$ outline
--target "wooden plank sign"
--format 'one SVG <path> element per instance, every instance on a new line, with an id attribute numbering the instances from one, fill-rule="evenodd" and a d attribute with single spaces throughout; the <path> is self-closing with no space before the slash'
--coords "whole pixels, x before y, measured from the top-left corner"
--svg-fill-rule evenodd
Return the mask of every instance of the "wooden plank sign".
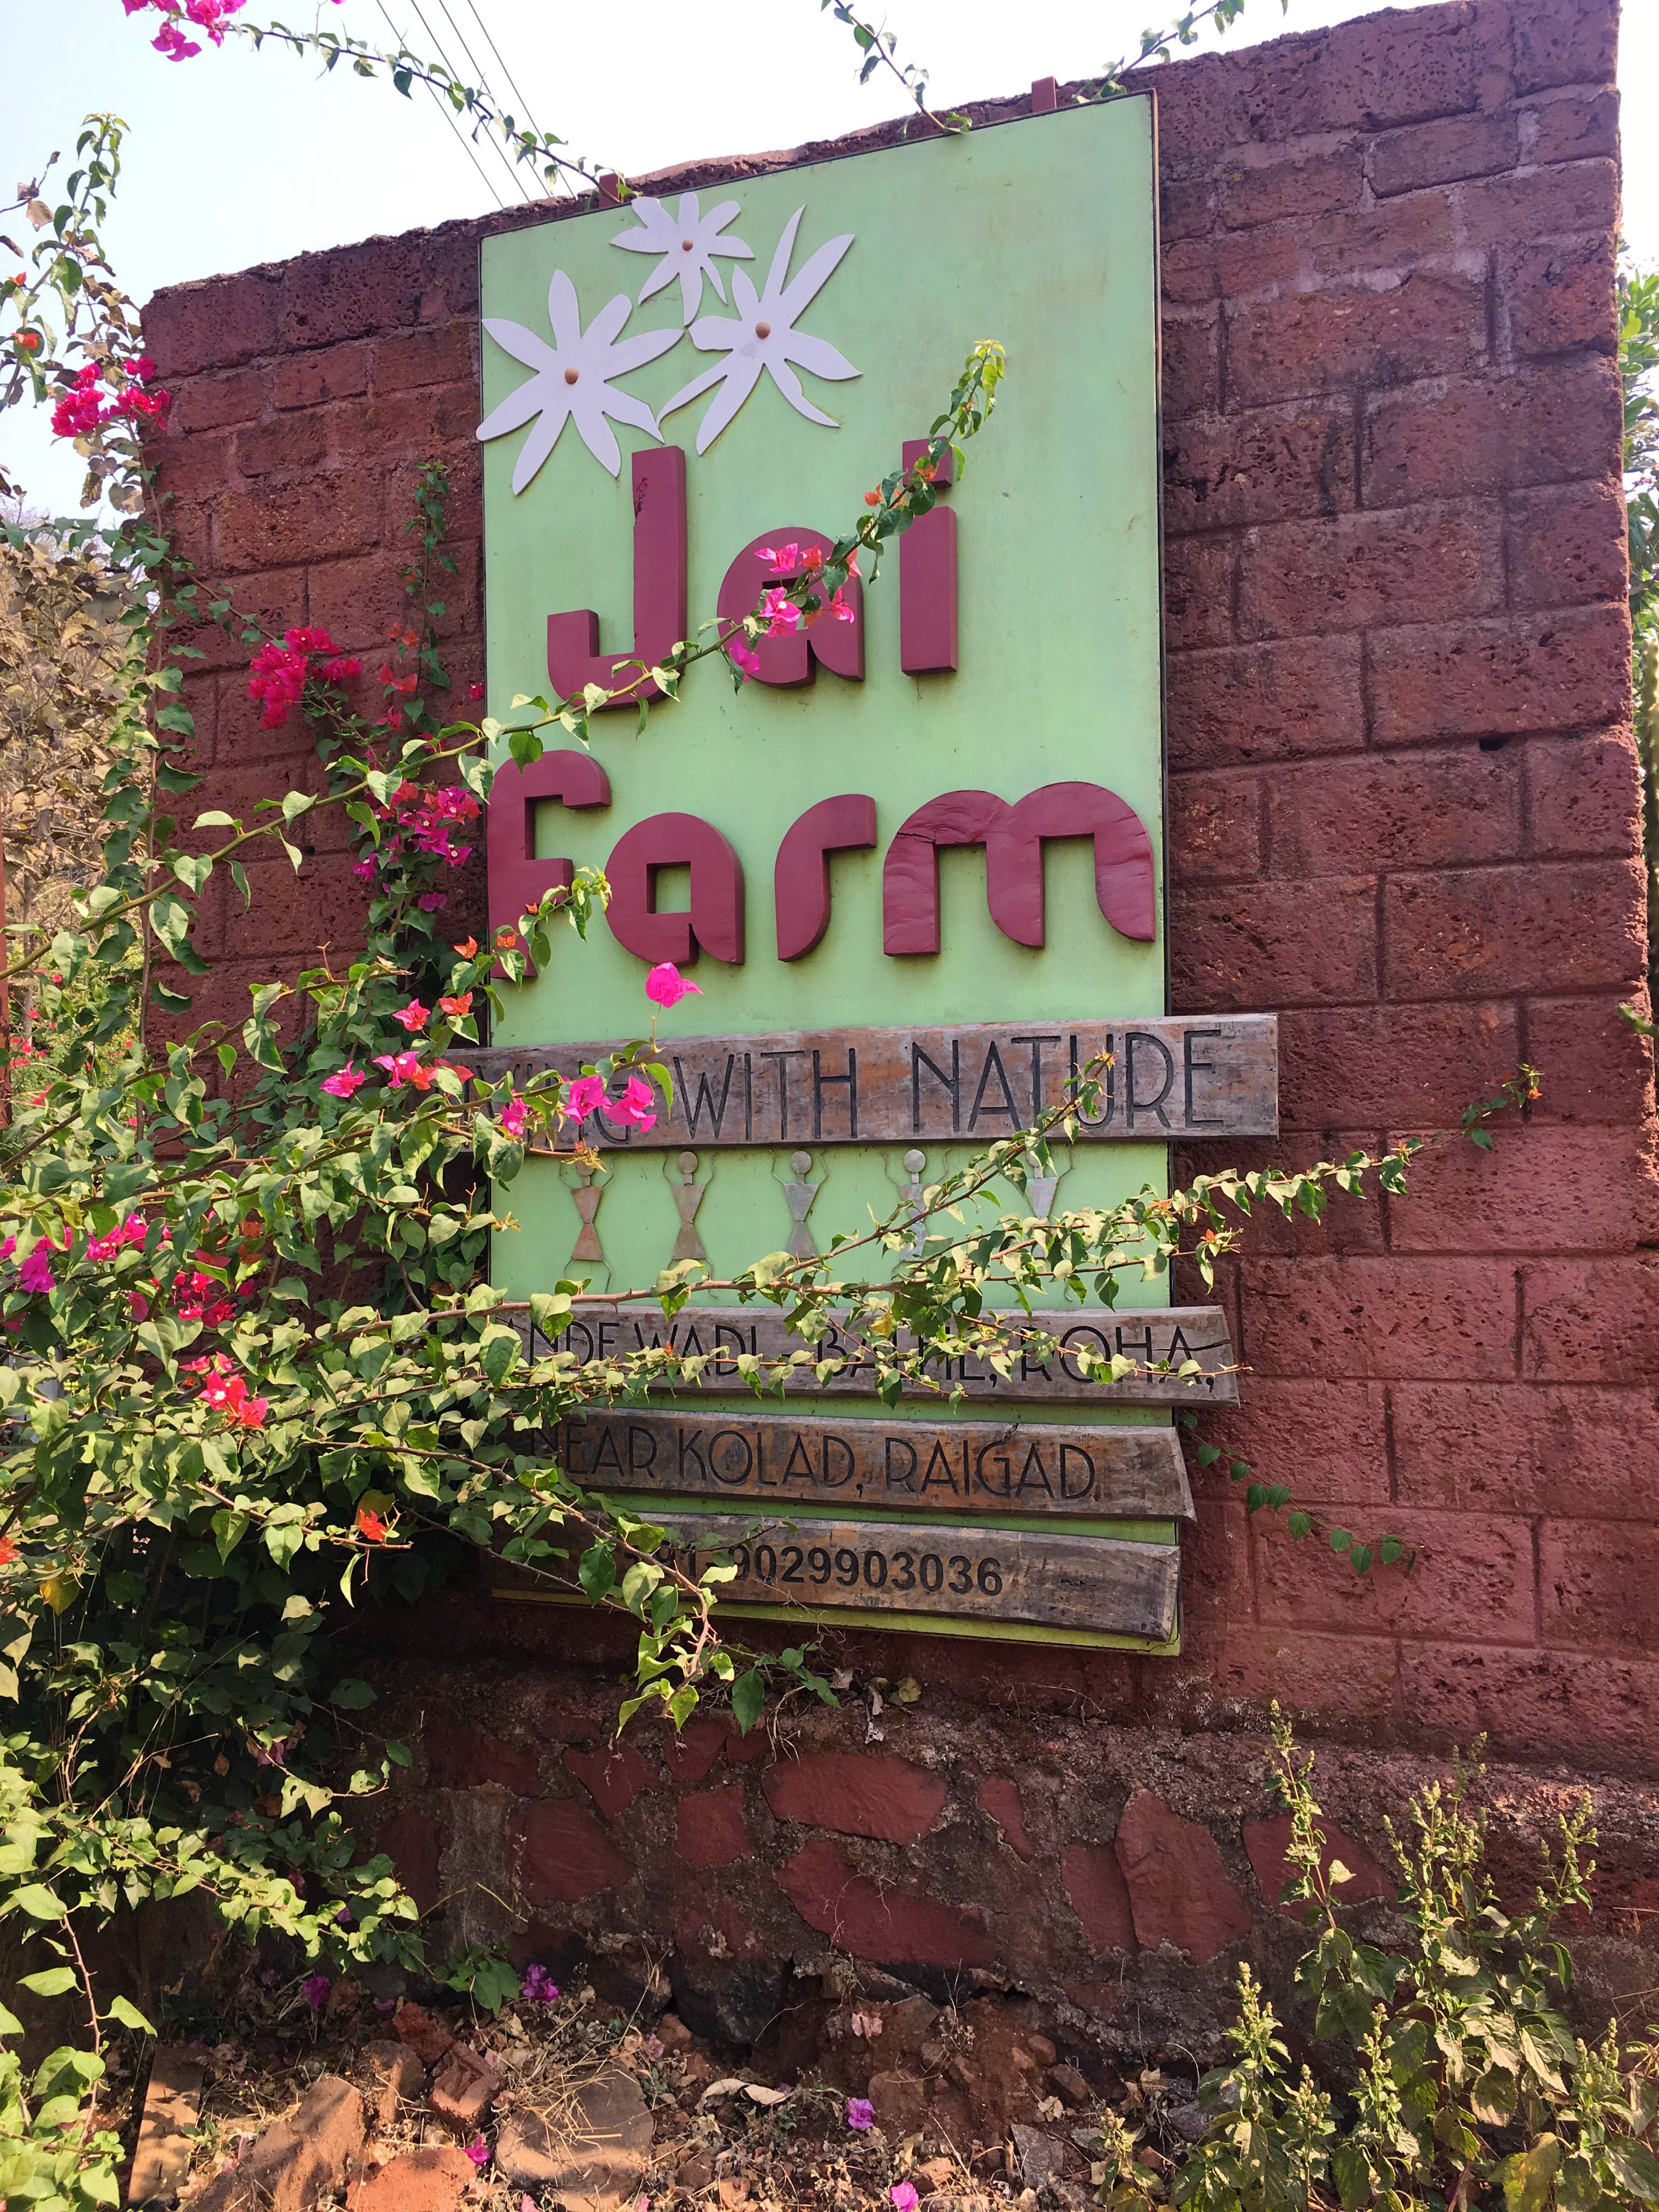
<path id="1" fill-rule="evenodd" d="M 565 1132 L 602 1149 L 963 1140 L 984 1144 L 1029 1127 L 1060 1106 L 1086 1071 L 1101 1057 L 1099 1112 L 1079 1121 L 1083 1140 L 1157 1142 L 1194 1137 L 1241 1137 L 1277 1133 L 1277 1020 L 1272 1015 L 1221 1015 L 1196 1018 L 823 1030 L 677 1040 L 661 1048 L 674 1084 L 673 1104 L 647 1130 L 610 1121 L 601 1109 Z M 619 1047 L 615 1042 L 452 1051 L 449 1057 L 494 1081 L 510 1071 L 520 1083 L 548 1068 L 574 1077 L 584 1065 L 604 1065 Z"/>
<path id="2" fill-rule="evenodd" d="M 714 1516 L 664 1520 L 678 1540 L 674 1563 L 695 1576 L 724 1553 L 739 1570 L 735 1582 L 721 1585 L 722 1596 L 736 1601 L 945 1614 L 1115 1632 L 1163 1643 L 1176 1631 L 1179 1553 L 1175 1545 L 974 1526 L 805 1518 L 760 1526 L 738 1516 Z"/>
<path id="3" fill-rule="evenodd" d="M 981 1421 L 942 1424 L 915 1419 L 789 1418 L 620 1409 L 567 1415 L 550 1439 L 559 1462 L 574 1480 L 594 1490 L 684 1493 L 762 1500 L 965 1512 L 1150 1519 L 1192 1518 L 1192 1503 L 1179 1443 L 1170 1427 L 1080 1427 Z"/>
<path id="4" fill-rule="evenodd" d="M 1010 1314 L 1010 1328 L 1042 1328 L 1054 1351 L 1047 1355 L 1036 1346 L 1020 1352 L 1006 1377 L 976 1358 L 940 1361 L 936 1370 L 942 1395 L 961 1391 L 969 1400 L 1050 1403 L 1237 1404 L 1238 1389 L 1226 1316 L 1216 1307 L 1113 1310 L 1085 1307 L 1029 1316 Z M 866 1347 L 835 1328 L 813 1347 L 789 1331 L 786 1311 L 769 1306 L 687 1306 L 668 1320 L 659 1305 L 591 1299 L 578 1303 L 568 1327 L 550 1343 L 530 1322 L 527 1305 L 502 1308 L 502 1316 L 518 1327 L 530 1357 L 562 1352 L 580 1363 L 619 1361 L 661 1346 L 707 1363 L 695 1376 L 681 1375 L 654 1387 L 685 1391 L 742 1393 L 748 1386 L 734 1363 L 746 1354 L 770 1362 L 804 1359 L 784 1387 L 831 1398 L 873 1395 L 875 1368 Z M 1095 1358 L 1127 1357 L 1146 1370 L 1115 1382 L 1085 1379 L 1067 1353 L 1084 1350 Z M 924 1400 L 936 1395 L 922 1384 L 907 1385 L 906 1397 Z M 819 1377 L 818 1363 L 841 1360 L 837 1372 Z M 1184 1377 L 1177 1371 L 1188 1361 L 1197 1361 L 1200 1373 Z"/>

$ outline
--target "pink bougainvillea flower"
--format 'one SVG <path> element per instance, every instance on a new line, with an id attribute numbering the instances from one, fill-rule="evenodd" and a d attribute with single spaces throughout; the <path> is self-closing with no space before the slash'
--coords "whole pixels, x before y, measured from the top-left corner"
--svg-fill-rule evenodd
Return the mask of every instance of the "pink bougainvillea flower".
<path id="1" fill-rule="evenodd" d="M 243 1395 L 231 1409 L 234 1419 L 241 1426 L 250 1429 L 263 1428 L 268 1410 L 268 1400 L 263 1397 L 255 1397 Z"/>
<path id="2" fill-rule="evenodd" d="M 866 2132 L 873 2126 L 875 2116 L 873 2106 L 869 2100 L 854 2097 L 848 2099 L 846 2106 L 846 2125 L 854 2131 Z"/>
<path id="3" fill-rule="evenodd" d="M 307 2004 L 313 2013 L 317 2012 L 326 2000 L 331 1985 L 329 1977 L 318 1972 L 307 1978 L 301 1985 L 301 1993 Z"/>
<path id="4" fill-rule="evenodd" d="M 580 1121 L 586 1118 L 605 1103 L 605 1087 L 602 1078 L 594 1075 L 579 1077 L 568 1084 L 562 1104 L 568 1117 Z"/>
<path id="5" fill-rule="evenodd" d="M 788 635 L 799 627 L 802 620 L 802 610 L 789 596 L 782 586 L 775 586 L 763 592 L 758 611 L 767 625 L 765 635 Z"/>
<path id="6" fill-rule="evenodd" d="M 902 2181 L 890 2187 L 888 2196 L 895 2212 L 915 2212 L 919 2201 L 918 2191 L 909 2181 Z"/>
<path id="7" fill-rule="evenodd" d="M 0 1244 L 0 1261 L 9 1259 L 15 1249 L 16 1239 L 15 1235 L 8 1235 Z"/>
<path id="8" fill-rule="evenodd" d="M 735 637 L 729 642 L 726 649 L 732 663 L 746 681 L 758 675 L 761 665 L 759 656 L 740 638 Z"/>
<path id="9" fill-rule="evenodd" d="M 475 681 L 469 684 L 468 694 L 470 701 L 477 702 L 483 700 L 486 695 L 485 686 L 483 683 Z"/>
<path id="10" fill-rule="evenodd" d="M 18 1265 L 18 1281 L 21 1288 L 32 1294 L 47 1294 L 56 1290 L 57 1285 L 51 1266 L 51 1239 L 43 1237 Z"/>
<path id="11" fill-rule="evenodd" d="M 613 1121 L 633 1123 L 642 1131 L 650 1129 L 656 1121 L 655 1096 L 649 1084 L 640 1077 L 632 1076 L 629 1079 L 622 1097 L 611 1103 L 605 1110 Z"/>
<path id="12" fill-rule="evenodd" d="M 430 1088 L 431 1071 L 422 1065 L 416 1051 L 406 1051 L 401 1054 L 374 1055 L 374 1064 L 386 1070 L 390 1087 L 394 1090 L 403 1087 L 406 1083 L 421 1091 Z"/>
<path id="13" fill-rule="evenodd" d="M 528 1115 L 528 1109 L 526 1099 L 515 1095 L 507 1103 L 501 1114 L 501 1123 L 503 1132 L 508 1138 L 517 1140 L 523 1135 Z"/>
<path id="14" fill-rule="evenodd" d="M 480 2172 L 490 2164 L 492 2153 L 482 2136 L 478 2136 L 464 2147 L 465 2154 Z"/>
<path id="15" fill-rule="evenodd" d="M 665 962 L 651 968 L 645 986 L 646 996 L 655 1004 L 665 1009 L 670 1008 L 685 995 L 701 994 L 702 987 L 682 976 L 674 963 Z"/>
<path id="16" fill-rule="evenodd" d="M 549 1971 L 538 1962 L 533 1962 L 526 1967 L 522 1979 L 521 1996 L 527 2002 L 546 2004 L 557 2001 L 560 1994 L 559 1987 L 552 1979 Z"/>
<path id="17" fill-rule="evenodd" d="M 422 1005 L 416 999 L 412 998 L 405 1006 L 394 1011 L 392 1018 L 411 1034 L 425 1029 L 431 1010 Z"/>
<path id="18" fill-rule="evenodd" d="M 324 1093 L 348 1101 L 368 1079 L 365 1074 L 357 1069 L 354 1061 L 323 1079 L 320 1087 Z"/>
<path id="19" fill-rule="evenodd" d="M 847 600 L 843 589 L 837 588 L 830 601 L 829 612 L 833 619 L 848 622 L 854 620 L 854 611 L 851 604 Z"/>

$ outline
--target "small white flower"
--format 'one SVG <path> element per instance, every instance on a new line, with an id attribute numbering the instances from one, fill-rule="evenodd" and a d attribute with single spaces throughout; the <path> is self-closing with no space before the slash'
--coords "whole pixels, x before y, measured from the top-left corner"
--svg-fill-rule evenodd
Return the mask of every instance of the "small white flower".
<path id="1" fill-rule="evenodd" d="M 659 410 L 664 417 L 719 385 L 725 386 L 704 415 L 696 435 L 696 450 L 702 454 L 732 420 L 766 370 L 794 411 L 828 428 L 839 426 L 807 398 L 793 363 L 828 380 L 842 380 L 860 376 L 860 373 L 830 342 L 794 330 L 795 322 L 836 270 L 854 240 L 851 233 L 834 238 L 812 254 L 792 283 L 785 283 L 803 209 L 798 209 L 786 227 L 772 262 L 763 294 L 757 298 L 747 272 L 738 268 L 731 272 L 736 317 L 701 316 L 689 331 L 697 350 L 726 352 L 729 358 L 684 386 Z"/>
<path id="2" fill-rule="evenodd" d="M 662 355 L 679 341 L 679 330 L 649 331 L 623 340 L 619 336 L 634 307 L 626 294 L 613 297 L 583 331 L 574 285 L 562 270 L 556 270 L 550 284 L 548 306 L 553 346 L 515 321 L 485 317 L 484 327 L 502 349 L 537 373 L 493 410 L 474 433 L 481 442 L 507 434 L 539 416 L 515 463 L 511 486 L 515 495 L 526 489 L 552 451 L 568 420 L 572 420 L 588 449 L 614 477 L 620 474 L 620 449 L 607 417 L 636 426 L 660 441 L 657 422 L 642 399 L 614 387 L 612 381 Z"/>
<path id="3" fill-rule="evenodd" d="M 690 324 L 701 305 L 705 276 L 723 303 L 727 296 L 713 256 L 747 260 L 753 258 L 752 249 L 737 237 L 721 240 L 718 234 L 741 212 L 738 200 L 721 201 L 703 216 L 696 193 L 682 194 L 677 218 L 657 198 L 643 196 L 630 203 L 630 210 L 639 217 L 639 228 L 618 234 L 611 243 L 629 252 L 660 255 L 659 265 L 647 278 L 638 295 L 641 305 L 678 277 L 681 286 L 684 322 Z"/>

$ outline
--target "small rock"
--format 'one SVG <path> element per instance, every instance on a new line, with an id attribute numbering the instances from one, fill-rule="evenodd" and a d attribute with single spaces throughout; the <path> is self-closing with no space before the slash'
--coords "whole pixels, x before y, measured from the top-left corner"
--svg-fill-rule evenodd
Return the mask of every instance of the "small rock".
<path id="1" fill-rule="evenodd" d="M 650 2154 L 654 2127 L 636 2081 L 629 2075 L 611 2071 L 579 2091 L 570 2134 L 556 2138 L 538 2114 L 516 2112 L 501 2123 L 494 2152 L 497 2171 L 507 2182 L 525 2190 L 538 2188 L 556 2193 L 567 2212 L 616 2212 L 624 2198 L 636 2194 Z"/>
<path id="2" fill-rule="evenodd" d="M 394 2122 L 400 2102 L 411 2102 L 419 2097 L 424 2084 L 425 2069 L 416 2051 L 406 2043 L 378 2039 L 364 2045 L 362 2055 L 372 2077 L 376 2102 L 374 2106 L 373 2125 L 384 2130 Z"/>
<path id="3" fill-rule="evenodd" d="M 1041 2034 L 1030 2034 L 1026 2040 L 1033 2055 L 1042 2067 L 1052 2066 L 1055 2062 L 1058 2055 L 1056 2047 L 1048 2037 Z"/>
<path id="4" fill-rule="evenodd" d="M 467 2185 L 477 2179 L 477 2169 L 463 2150 L 451 2146 L 430 2146 L 400 2154 L 356 2188 L 348 2199 L 349 2212 L 458 2212 Z"/>
<path id="5" fill-rule="evenodd" d="M 971 2091 L 974 2086 L 975 2079 L 972 2070 L 962 2056 L 958 2054 L 950 2057 L 945 2070 L 948 2076 L 957 2087 L 965 2091 Z"/>
<path id="6" fill-rule="evenodd" d="M 1164 2124 L 1186 2142 L 1197 2143 L 1203 2136 L 1208 2125 L 1208 2117 L 1196 2100 L 1173 2107 L 1164 2116 Z"/>
<path id="7" fill-rule="evenodd" d="M 1037 2062 L 1032 2053 L 1016 2043 L 1009 2048 L 1009 2058 L 1013 2066 L 1024 2072 L 1033 2072 L 1036 2070 Z"/>
<path id="8" fill-rule="evenodd" d="M 1066 2104 L 1074 2107 L 1082 2107 L 1091 2101 L 1091 2092 L 1086 2080 L 1075 2067 L 1062 2063 L 1051 2065 L 1046 2073 L 1048 2082 Z"/>
<path id="9" fill-rule="evenodd" d="M 480 2130 L 502 2087 L 501 2076 L 489 2061 L 465 2044 L 453 2044 L 433 2083 L 428 2100 L 432 2112 L 463 2140 L 471 2140 Z"/>
<path id="10" fill-rule="evenodd" d="M 420 2006 L 407 2001 L 400 2005 L 392 2018 L 392 2026 L 398 2039 L 415 2051 L 425 2066 L 434 2066 L 449 2051 L 456 2039 L 447 2027 Z"/>
<path id="11" fill-rule="evenodd" d="M 1073 2128 L 1071 2131 L 1071 2140 L 1092 2158 L 1097 2156 L 1101 2148 L 1101 2136 L 1098 2126 Z"/>
<path id="12" fill-rule="evenodd" d="M 309 2212 L 320 2198 L 340 2187 L 349 2160 L 361 2153 L 365 2134 L 362 2100 L 356 2089 L 339 2077 L 326 2074 L 319 2077 L 292 2113 L 266 2129 L 239 2166 L 216 2177 L 191 2201 L 191 2212 Z"/>
<path id="13" fill-rule="evenodd" d="M 1064 2148 L 1056 2138 L 1039 2130 L 1017 2123 L 1011 2129 L 1021 2170 L 1027 2185 L 1037 2189 L 1063 2170 Z"/>
<path id="14" fill-rule="evenodd" d="M 666 2055 L 687 2049 L 692 2041 L 691 2033 L 676 2013 L 667 2012 L 659 2020 L 653 2031 Z"/>
<path id="15" fill-rule="evenodd" d="M 195 2139 L 204 2069 L 201 2063 L 179 2045 L 158 2045 L 155 2051 L 128 2191 L 131 2203 L 147 2204 L 153 2197 L 174 2196 L 187 2172 Z"/>
<path id="16" fill-rule="evenodd" d="M 695 2193 L 707 2187 L 714 2179 L 714 2166 L 712 2156 L 705 2149 L 691 2153 L 678 2166 L 676 2174 L 677 2186 L 690 2193 Z"/>

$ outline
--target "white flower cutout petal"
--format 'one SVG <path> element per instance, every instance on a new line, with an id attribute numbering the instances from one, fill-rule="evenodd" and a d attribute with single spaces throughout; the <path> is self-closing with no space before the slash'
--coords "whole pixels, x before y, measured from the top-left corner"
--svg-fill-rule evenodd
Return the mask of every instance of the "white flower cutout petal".
<path id="1" fill-rule="evenodd" d="M 763 291 L 758 296 L 745 270 L 732 271 L 735 316 L 702 315 L 690 325 L 690 336 L 698 351 L 725 351 L 728 361 L 702 373 L 680 389 L 659 411 L 662 418 L 719 386 L 723 386 L 705 413 L 698 429 L 696 449 L 702 454 L 735 416 L 765 372 L 793 410 L 828 428 L 839 426 L 805 396 L 796 368 L 830 380 L 846 380 L 862 374 L 830 342 L 795 329 L 794 323 L 829 280 L 854 240 L 851 233 L 832 239 L 811 255 L 792 283 L 787 277 L 803 209 L 798 209 L 784 228 Z"/>
<path id="2" fill-rule="evenodd" d="M 689 324 L 700 310 L 705 278 L 723 303 L 727 295 L 714 257 L 752 260 L 752 249 L 737 237 L 722 238 L 720 234 L 741 211 L 736 200 L 724 200 L 702 216 L 697 193 L 682 194 L 677 217 L 653 197 L 641 197 L 630 203 L 629 210 L 637 217 L 638 228 L 618 234 L 611 243 L 628 251 L 659 256 L 659 264 L 645 282 L 638 296 L 641 304 L 678 278 L 681 287 L 683 321 Z"/>
<path id="3" fill-rule="evenodd" d="M 661 441 L 658 423 L 642 398 L 616 387 L 615 381 L 670 349 L 682 335 L 678 330 L 643 332 L 626 339 L 620 336 L 634 309 L 626 294 L 611 299 L 583 331 L 576 289 L 566 272 L 556 270 L 550 283 L 548 312 L 553 344 L 514 321 L 485 317 L 484 328 L 499 346 L 535 374 L 494 409 L 475 431 L 479 442 L 507 435 L 535 421 L 514 465 L 511 488 L 515 496 L 526 489 L 553 450 L 567 422 L 572 421 L 589 452 L 616 477 L 620 475 L 620 447 L 611 422 L 628 423 Z"/>

